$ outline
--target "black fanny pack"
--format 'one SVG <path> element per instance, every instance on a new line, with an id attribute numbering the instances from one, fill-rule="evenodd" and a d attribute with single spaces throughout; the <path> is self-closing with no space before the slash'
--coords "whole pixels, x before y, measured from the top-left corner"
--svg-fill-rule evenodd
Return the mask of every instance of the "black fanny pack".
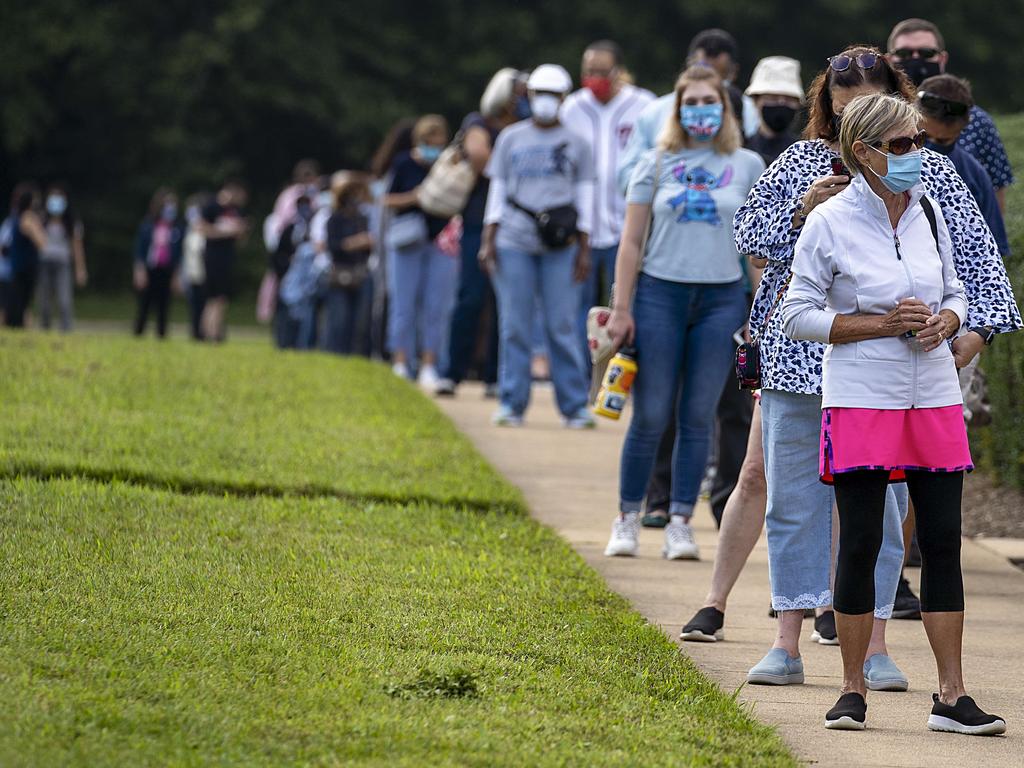
<path id="1" fill-rule="evenodd" d="M 507 201 L 515 208 L 533 218 L 538 230 L 539 235 L 543 243 L 550 248 L 555 249 L 564 248 L 575 241 L 577 236 L 577 211 L 574 205 L 561 206 L 537 212 L 531 210 L 521 205 L 510 197 Z"/>

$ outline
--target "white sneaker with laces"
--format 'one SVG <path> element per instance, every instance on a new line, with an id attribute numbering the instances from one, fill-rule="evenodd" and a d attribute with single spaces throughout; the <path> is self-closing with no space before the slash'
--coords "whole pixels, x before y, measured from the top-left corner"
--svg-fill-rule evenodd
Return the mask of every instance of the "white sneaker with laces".
<path id="1" fill-rule="evenodd" d="M 397 376 L 403 379 L 409 379 L 409 369 L 405 363 L 398 362 L 392 365 L 392 372 Z"/>
<path id="2" fill-rule="evenodd" d="M 665 540 L 663 550 L 663 556 L 670 560 L 680 560 L 684 559 L 693 560 L 699 559 L 699 550 L 691 526 L 678 517 L 673 517 L 665 529 Z"/>
<path id="3" fill-rule="evenodd" d="M 436 392 L 441 380 L 437 370 L 433 365 L 423 365 L 420 369 L 418 377 L 418 385 L 423 388 L 431 392 Z"/>
<path id="4" fill-rule="evenodd" d="M 619 515 L 613 523 L 611 537 L 604 553 L 607 556 L 636 556 L 638 549 L 639 517 L 637 513 Z"/>

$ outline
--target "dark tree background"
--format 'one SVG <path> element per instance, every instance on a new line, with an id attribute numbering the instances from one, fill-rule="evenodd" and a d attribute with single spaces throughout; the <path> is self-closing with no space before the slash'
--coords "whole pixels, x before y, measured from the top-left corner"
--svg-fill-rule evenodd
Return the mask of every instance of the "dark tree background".
<path id="1" fill-rule="evenodd" d="M 549 60 L 565 64 L 575 75 L 581 50 L 592 39 L 609 37 L 621 42 L 638 83 L 660 92 L 669 89 L 694 32 L 713 25 L 731 30 L 740 42 L 744 83 L 758 57 L 783 53 L 802 60 L 806 83 L 827 57 L 852 41 L 884 44 L 890 27 L 901 18 L 921 15 L 940 24 L 952 55 L 951 72 L 971 78 L 979 102 L 997 112 L 1024 110 L 1023 67 L 1024 2 L 987 0 L 955 4 L 906 0 L 896 7 L 884 0 L 845 0 L 839 3 L 752 2 L 740 0 L 675 0 L 562 2 L 453 0 L 411 1 L 212 0 L 144 3 L 85 0 L 0 0 L 3 40 L 0 50 L 0 194 L 7 194 L 18 179 L 67 180 L 87 226 L 90 268 L 99 287 L 125 287 L 131 235 L 154 187 L 168 183 L 184 193 L 212 188 L 227 175 L 245 179 L 253 191 L 253 213 L 262 215 L 299 157 L 317 157 L 326 168 L 363 167 L 384 130 L 398 117 L 430 111 L 446 114 L 453 122 L 475 106 L 490 75 L 501 66 L 531 67 Z"/>

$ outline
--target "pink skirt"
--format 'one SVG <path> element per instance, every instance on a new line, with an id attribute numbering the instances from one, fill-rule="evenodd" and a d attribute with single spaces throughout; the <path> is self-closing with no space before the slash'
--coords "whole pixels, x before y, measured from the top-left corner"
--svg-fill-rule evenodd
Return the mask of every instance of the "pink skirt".
<path id="1" fill-rule="evenodd" d="M 820 451 L 819 475 L 823 483 L 832 484 L 834 474 L 860 470 L 890 470 L 890 482 L 905 482 L 905 470 L 920 470 L 938 472 L 956 472 L 974 470 L 961 405 L 937 408 L 897 410 L 836 407 L 823 409 Z"/>

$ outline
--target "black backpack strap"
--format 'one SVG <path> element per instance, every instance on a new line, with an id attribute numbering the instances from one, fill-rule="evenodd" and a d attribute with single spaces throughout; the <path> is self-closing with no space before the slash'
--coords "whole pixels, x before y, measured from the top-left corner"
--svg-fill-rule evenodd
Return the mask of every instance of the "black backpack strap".
<path id="1" fill-rule="evenodd" d="M 935 211 L 930 201 L 926 196 L 922 195 L 920 199 L 920 204 L 928 220 L 933 238 L 938 250 L 939 244 L 937 223 Z"/>

